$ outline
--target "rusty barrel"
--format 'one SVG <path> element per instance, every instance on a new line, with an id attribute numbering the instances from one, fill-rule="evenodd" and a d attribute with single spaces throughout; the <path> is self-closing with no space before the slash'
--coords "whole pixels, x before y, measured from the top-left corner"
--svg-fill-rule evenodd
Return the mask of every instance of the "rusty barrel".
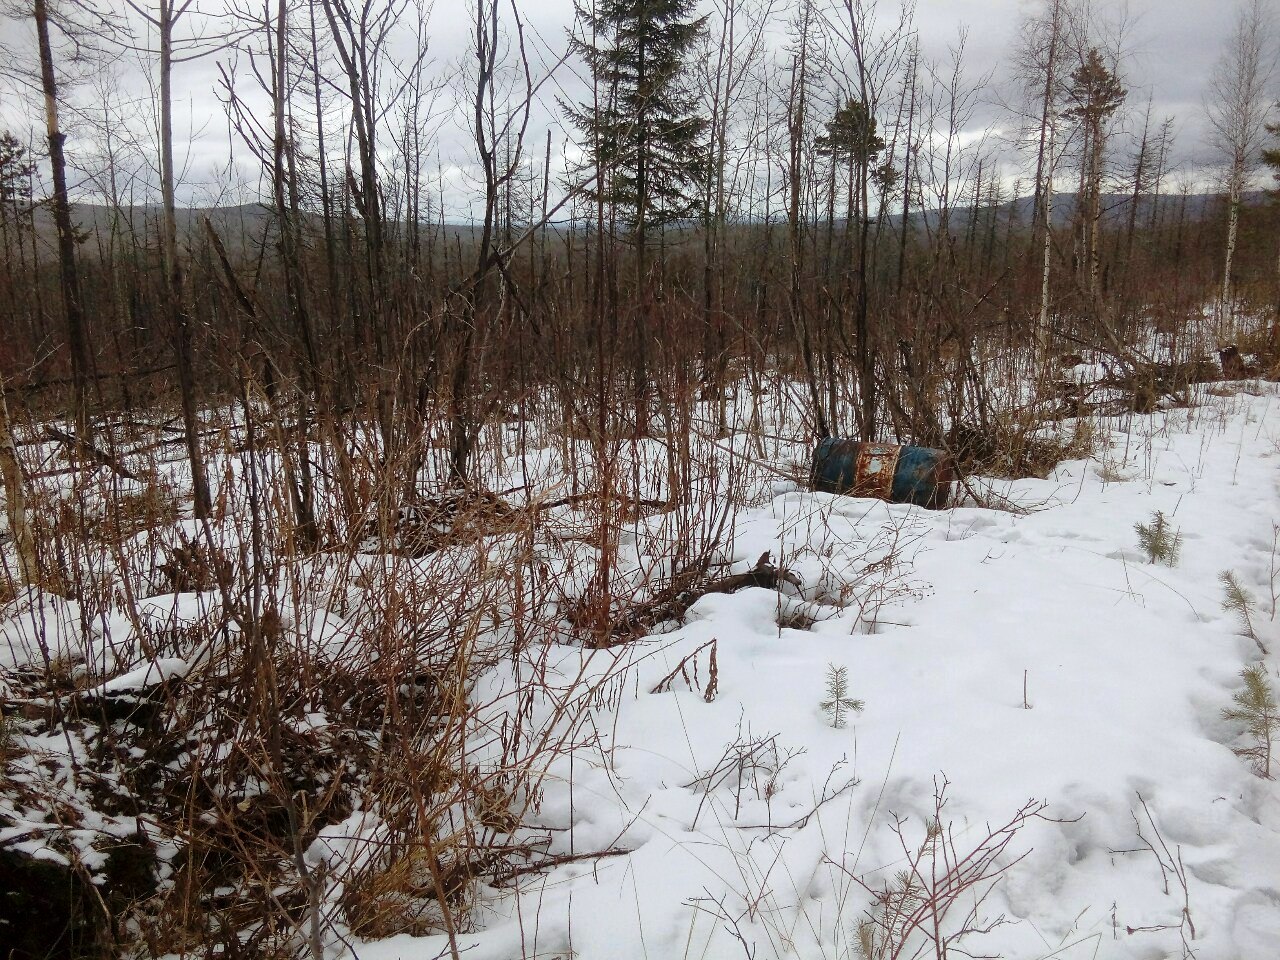
<path id="1" fill-rule="evenodd" d="M 814 452 L 811 476 L 813 490 L 881 499 L 892 502 L 916 504 L 933 510 L 945 507 L 955 474 L 951 459 L 945 451 L 923 447 L 861 442 L 849 439 L 827 438 L 819 442 Z"/>

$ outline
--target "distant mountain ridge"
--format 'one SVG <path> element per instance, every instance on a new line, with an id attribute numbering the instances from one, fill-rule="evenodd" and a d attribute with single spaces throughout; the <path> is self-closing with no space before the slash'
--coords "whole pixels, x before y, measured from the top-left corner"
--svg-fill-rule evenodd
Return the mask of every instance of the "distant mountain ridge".
<path id="1" fill-rule="evenodd" d="M 268 236 L 274 217 L 271 208 L 261 202 L 233 206 L 181 207 L 176 210 L 178 234 L 189 242 L 204 230 L 204 221 L 208 219 L 231 252 L 242 253 L 261 246 Z M 155 237 L 161 215 L 161 206 L 152 204 L 122 207 L 88 203 L 72 203 L 72 221 L 85 235 L 92 254 L 105 247 L 112 236 L 142 235 Z M 1181 217 L 1192 223 L 1225 213 L 1225 196 L 1215 193 L 1171 194 L 1141 194 L 1137 199 L 1137 225 L 1148 226 L 1153 220 L 1165 222 Z M 949 228 L 956 233 L 969 229 L 975 218 L 982 226 L 1018 224 L 1030 226 L 1035 215 L 1035 198 L 1026 195 L 997 205 L 956 205 L 949 211 Z M 1102 199 L 1103 217 L 1109 227 L 1128 223 L 1134 201 L 1132 194 L 1105 194 Z M 1064 228 L 1074 220 L 1078 201 L 1077 193 L 1063 192 L 1053 196 L 1053 221 L 1055 228 Z M 35 211 L 38 238 L 52 249 L 56 235 L 51 212 L 44 204 Z M 910 212 L 908 220 L 915 229 L 937 229 L 942 215 L 936 208 Z M 445 223 L 447 240 L 475 238 L 479 228 L 471 223 Z M 1243 203 L 1254 208 L 1270 201 L 1267 191 L 1256 190 L 1245 193 Z M 305 215 L 318 228 L 320 216 L 313 212 Z M 901 224 L 901 213 L 888 216 L 889 223 Z"/>
<path id="2" fill-rule="evenodd" d="M 1166 222 L 1182 216 L 1189 222 L 1197 222 L 1225 213 L 1226 196 L 1218 193 L 1162 193 L 1158 195 L 1141 193 L 1137 198 L 1136 220 L 1139 227 L 1149 225 L 1153 219 Z M 1030 225 L 1035 217 L 1035 197 L 1025 196 L 998 204 L 994 209 L 996 222 L 1004 224 L 1011 222 Z M 1134 202 L 1133 194 L 1102 194 L 1101 202 L 1103 221 L 1108 226 L 1127 224 Z M 951 209 L 949 218 L 952 230 L 967 228 L 975 215 L 981 224 L 991 223 L 992 205 L 978 205 L 976 210 L 970 205 L 957 205 Z M 1055 228 L 1066 227 L 1075 219 L 1079 197 L 1073 192 L 1054 193 L 1052 222 Z M 938 209 L 910 213 L 910 223 L 919 226 L 937 226 L 940 216 Z M 1258 207 L 1270 201 L 1268 191 L 1254 190 L 1243 193 L 1242 202 L 1246 207 Z M 895 222 L 901 222 L 901 215 L 890 218 Z"/>

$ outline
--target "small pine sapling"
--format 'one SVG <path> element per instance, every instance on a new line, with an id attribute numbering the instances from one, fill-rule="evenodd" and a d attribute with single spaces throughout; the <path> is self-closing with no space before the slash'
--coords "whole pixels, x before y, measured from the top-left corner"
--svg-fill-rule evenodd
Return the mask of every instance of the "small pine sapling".
<path id="1" fill-rule="evenodd" d="M 823 711 L 829 715 L 832 728 L 841 729 L 847 724 L 847 712 L 861 712 L 865 706 L 864 701 L 849 697 L 847 667 L 828 664 L 826 683 L 827 699 L 820 704 Z"/>
<path id="2" fill-rule="evenodd" d="M 1251 741 L 1250 745 L 1235 749 L 1237 755 L 1252 762 L 1257 773 L 1267 779 L 1271 779 L 1271 762 L 1275 737 L 1280 730 L 1280 717 L 1273 689 L 1262 665 L 1254 664 L 1240 673 L 1244 687 L 1233 696 L 1234 707 L 1223 709 L 1222 716 L 1225 720 L 1242 724 Z"/>
<path id="3" fill-rule="evenodd" d="M 1267 649 L 1257 635 L 1253 622 L 1254 598 L 1241 584 L 1235 572 L 1230 570 L 1219 573 L 1219 579 L 1224 588 L 1224 599 L 1221 607 L 1227 611 L 1235 613 L 1239 620 L 1244 635 L 1252 639 L 1265 657 Z"/>
<path id="4" fill-rule="evenodd" d="M 1181 534 L 1172 528 L 1162 511 L 1155 511 L 1150 524 L 1137 523 L 1134 528 L 1138 536 L 1140 547 L 1147 556 L 1149 562 L 1153 564 L 1160 563 L 1172 567 L 1177 564 L 1182 542 Z"/>

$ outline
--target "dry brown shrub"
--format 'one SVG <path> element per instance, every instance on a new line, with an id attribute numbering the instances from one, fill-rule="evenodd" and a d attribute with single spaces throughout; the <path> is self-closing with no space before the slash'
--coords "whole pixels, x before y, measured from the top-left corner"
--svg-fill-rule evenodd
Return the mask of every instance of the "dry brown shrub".
<path id="1" fill-rule="evenodd" d="M 456 490 L 445 492 L 417 503 L 404 505 L 395 510 L 388 529 L 384 534 L 377 519 L 370 520 L 365 526 L 363 534 L 365 549 L 388 552 L 411 557 L 422 557 L 447 547 L 469 545 L 485 537 L 506 534 L 517 529 L 522 518 L 505 500 L 489 491 L 477 490 Z"/>
<path id="2" fill-rule="evenodd" d="M 233 564 L 218 549 L 203 547 L 196 543 L 178 544 L 170 549 L 168 560 L 157 567 L 158 572 L 165 578 L 170 592 L 177 593 L 207 591 L 230 582 Z"/>
<path id="3" fill-rule="evenodd" d="M 470 900 L 470 876 L 463 859 L 455 849 L 432 853 L 420 846 L 400 851 L 393 858 L 372 865 L 346 882 L 342 904 L 346 919 L 353 933 L 364 938 L 375 939 L 404 934 L 423 936 L 444 931 L 448 928 L 445 913 L 441 910 L 436 890 L 443 889 L 451 917 L 465 917 Z"/>
<path id="4" fill-rule="evenodd" d="M 102 544 L 118 544 L 140 533 L 171 525 L 179 519 L 179 499 L 169 485 L 153 476 L 144 482 L 142 488 L 119 491 L 103 490 L 99 498 L 69 500 L 47 491 L 36 500 L 52 510 L 53 520 L 50 535 L 71 536 Z"/>
<path id="5" fill-rule="evenodd" d="M 1097 440 L 1092 421 L 1083 418 L 1076 421 L 1069 435 L 1045 436 L 1040 422 L 1028 416 L 1012 413 L 993 419 L 984 431 L 963 424 L 951 431 L 948 447 L 965 475 L 976 473 L 990 476 L 1014 479 L 1032 476 L 1044 478 L 1060 461 L 1085 458 L 1095 452 Z"/>

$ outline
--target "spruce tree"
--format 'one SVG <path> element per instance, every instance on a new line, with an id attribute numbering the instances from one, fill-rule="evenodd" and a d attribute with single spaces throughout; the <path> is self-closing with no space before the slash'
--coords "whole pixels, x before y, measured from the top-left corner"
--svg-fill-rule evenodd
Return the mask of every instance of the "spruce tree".
<path id="1" fill-rule="evenodd" d="M 6 208 L 20 201 L 24 203 L 30 200 L 30 182 L 36 166 L 28 158 L 26 148 L 9 131 L 0 131 L 0 208 Z"/>
<path id="2" fill-rule="evenodd" d="M 9 247 L 11 240 L 11 231 L 29 230 L 33 228 L 31 205 L 31 185 L 36 168 L 28 156 L 26 148 L 8 131 L 0 131 L 0 249 L 5 255 L 4 269 L 1 273 L 0 288 L 14 281 L 9 274 L 10 268 Z"/>
<path id="3" fill-rule="evenodd" d="M 861 178 L 868 177 L 873 182 L 884 184 L 894 176 L 893 168 L 873 166 L 886 146 L 884 139 L 878 134 L 876 120 L 863 101 L 850 99 L 836 111 L 832 120 L 826 124 L 826 133 L 816 138 L 815 145 L 817 153 L 845 161 L 849 166 L 852 181 L 856 177 L 854 189 L 860 189 Z"/>
<path id="4" fill-rule="evenodd" d="M 1261 157 L 1263 164 L 1272 171 L 1273 179 L 1280 182 L 1280 145 L 1262 148 Z M 1274 138 L 1280 137 L 1280 123 L 1267 123 L 1265 127 L 1267 134 Z M 1267 192 L 1273 200 L 1280 200 L 1280 186 L 1270 188 Z"/>
<path id="5" fill-rule="evenodd" d="M 1079 123 L 1083 132 L 1082 157 L 1084 196 L 1079 198 L 1086 218 L 1086 260 L 1088 264 L 1090 294 L 1096 306 L 1100 292 L 1100 251 L 1102 160 L 1106 137 L 1105 132 L 1108 122 L 1125 101 L 1128 92 L 1113 69 L 1108 66 L 1099 50 L 1094 47 L 1089 49 L 1077 69 L 1072 72 L 1066 92 L 1068 104 L 1064 116 Z"/>
<path id="6" fill-rule="evenodd" d="M 707 149 L 705 139 L 707 122 L 697 111 L 697 100 L 684 69 L 707 20 L 693 17 L 695 0 L 581 0 L 575 5 L 581 33 L 571 38 L 573 49 L 584 59 L 594 78 L 600 102 L 563 106 L 569 119 L 581 133 L 588 158 L 583 169 L 595 169 L 599 176 L 587 194 L 615 209 L 637 249 L 641 275 L 650 231 L 691 218 L 700 207 L 698 193 L 706 179 Z"/>

